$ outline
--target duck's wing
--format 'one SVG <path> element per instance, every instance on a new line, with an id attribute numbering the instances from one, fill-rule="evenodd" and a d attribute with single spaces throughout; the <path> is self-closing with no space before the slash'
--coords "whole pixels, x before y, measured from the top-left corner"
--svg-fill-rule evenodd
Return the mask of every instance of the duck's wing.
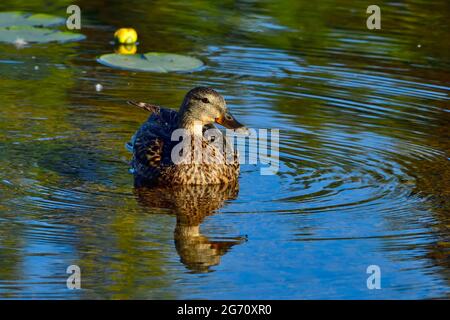
<path id="1" fill-rule="evenodd" d="M 178 112 L 170 109 L 164 108 L 160 106 L 144 102 L 138 102 L 130 100 L 126 101 L 130 105 L 136 106 L 141 109 L 150 112 L 149 118 L 143 126 L 150 121 L 155 130 L 160 131 L 157 133 L 164 135 L 166 131 L 167 133 L 171 130 L 167 130 L 167 127 L 178 122 Z M 126 145 L 127 150 L 133 153 L 133 148 L 136 137 L 139 131 L 139 129 L 132 137 L 130 141 Z"/>
<path id="2" fill-rule="evenodd" d="M 172 110 L 149 104 L 139 102 L 133 104 L 152 113 L 149 118 L 138 130 L 129 143 L 133 152 L 133 159 L 132 164 L 135 175 L 146 180 L 151 180 L 156 178 L 160 173 L 162 164 L 170 160 L 171 146 L 172 144 L 171 137 L 173 130 L 177 127 L 178 121 L 178 112 Z"/>
<path id="3" fill-rule="evenodd" d="M 152 104 L 143 102 L 138 102 L 130 100 L 129 101 L 128 99 L 127 104 L 132 105 L 149 112 L 152 114 L 160 114 L 161 107 L 157 105 Z M 126 144 L 126 148 L 129 152 L 133 152 L 133 149 L 136 137 L 137 131 Z"/>

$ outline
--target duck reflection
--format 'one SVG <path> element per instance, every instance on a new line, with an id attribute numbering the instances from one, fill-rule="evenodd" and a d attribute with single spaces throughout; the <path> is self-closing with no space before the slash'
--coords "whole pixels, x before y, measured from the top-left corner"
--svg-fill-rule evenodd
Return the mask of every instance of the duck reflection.
<path id="1" fill-rule="evenodd" d="M 237 183 L 226 185 L 202 185 L 194 186 L 190 185 L 166 187 L 156 187 L 152 188 L 146 187 L 136 187 L 134 191 L 139 203 L 143 206 L 149 208 L 166 208 L 171 210 L 177 216 L 174 234 L 175 246 L 182 263 L 189 269 L 194 272 L 202 273 L 211 271 L 210 267 L 219 264 L 221 258 L 232 246 L 242 243 L 246 241 L 246 237 L 236 237 L 225 240 L 212 240 L 200 233 L 200 226 L 205 217 L 213 214 L 224 205 L 225 201 L 237 198 L 239 189 Z"/>

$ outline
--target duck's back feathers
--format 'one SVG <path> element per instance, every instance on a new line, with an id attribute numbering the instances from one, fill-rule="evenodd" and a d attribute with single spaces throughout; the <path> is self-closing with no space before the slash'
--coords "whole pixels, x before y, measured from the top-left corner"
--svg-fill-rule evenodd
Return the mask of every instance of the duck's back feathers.
<path id="1" fill-rule="evenodd" d="M 133 153 L 132 167 L 133 167 L 135 176 L 149 181 L 157 179 L 160 174 L 160 169 L 161 165 L 170 165 L 171 161 L 170 157 L 172 145 L 171 136 L 174 129 L 175 131 L 178 121 L 178 112 L 173 110 L 142 102 L 137 102 L 129 101 L 128 103 L 139 107 L 152 113 L 148 119 L 139 129 L 134 136 L 131 142 Z"/>

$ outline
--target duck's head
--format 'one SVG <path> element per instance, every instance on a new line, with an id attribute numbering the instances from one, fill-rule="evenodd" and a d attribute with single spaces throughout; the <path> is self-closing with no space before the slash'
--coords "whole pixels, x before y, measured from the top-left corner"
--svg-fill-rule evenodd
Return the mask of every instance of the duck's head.
<path id="1" fill-rule="evenodd" d="M 223 97 L 213 89 L 205 87 L 197 87 L 187 92 L 180 109 L 180 127 L 188 128 L 195 124 L 201 124 L 201 126 L 209 125 L 215 123 L 219 124 L 230 129 L 244 129 L 245 127 L 235 119 L 228 109 L 225 101 Z"/>

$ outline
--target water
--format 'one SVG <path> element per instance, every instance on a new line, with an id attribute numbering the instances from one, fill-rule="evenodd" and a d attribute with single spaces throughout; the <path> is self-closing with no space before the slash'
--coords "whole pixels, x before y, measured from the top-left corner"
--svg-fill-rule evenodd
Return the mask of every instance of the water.
<path id="1" fill-rule="evenodd" d="M 449 34 L 450 11 L 447 1 L 382 2 L 382 31 L 367 31 L 365 5 L 348 1 L 287 1 L 267 2 L 237 1 L 224 4 L 176 1 L 152 4 L 135 1 L 107 5 L 93 0 L 75 2 L 82 8 L 83 32 L 89 38 L 81 43 L 36 45 L 21 49 L 0 43 L 0 298 L 149 298 L 156 299 L 201 298 L 281 298 L 285 299 L 332 298 L 449 298 L 450 289 L 449 238 L 450 189 Z M 260 176 L 261 165 L 243 165 L 239 185 L 226 188 L 181 188 L 173 190 L 134 190 L 128 163 L 130 155 L 123 146 L 148 115 L 125 104 L 126 99 L 141 100 L 177 108 L 186 92 L 196 85 L 212 86 L 223 94 L 236 117 L 251 128 L 280 128 L 280 167 L 277 175 Z M 117 27 L 135 26 L 140 36 L 139 52 L 156 51 L 188 54 L 202 59 L 207 66 L 199 72 L 164 74 L 117 71 L 95 63 L 96 56 L 114 50 L 109 42 Z M 60 1 L 51 5 L 38 0 L 28 2 L 2 0 L 0 11 L 15 9 L 64 15 L 69 1 Z M 66 268 L 75 263 L 82 271 L 82 290 L 68 290 Z M 382 271 L 381 290 L 367 290 L 367 266 L 378 265 Z"/>

